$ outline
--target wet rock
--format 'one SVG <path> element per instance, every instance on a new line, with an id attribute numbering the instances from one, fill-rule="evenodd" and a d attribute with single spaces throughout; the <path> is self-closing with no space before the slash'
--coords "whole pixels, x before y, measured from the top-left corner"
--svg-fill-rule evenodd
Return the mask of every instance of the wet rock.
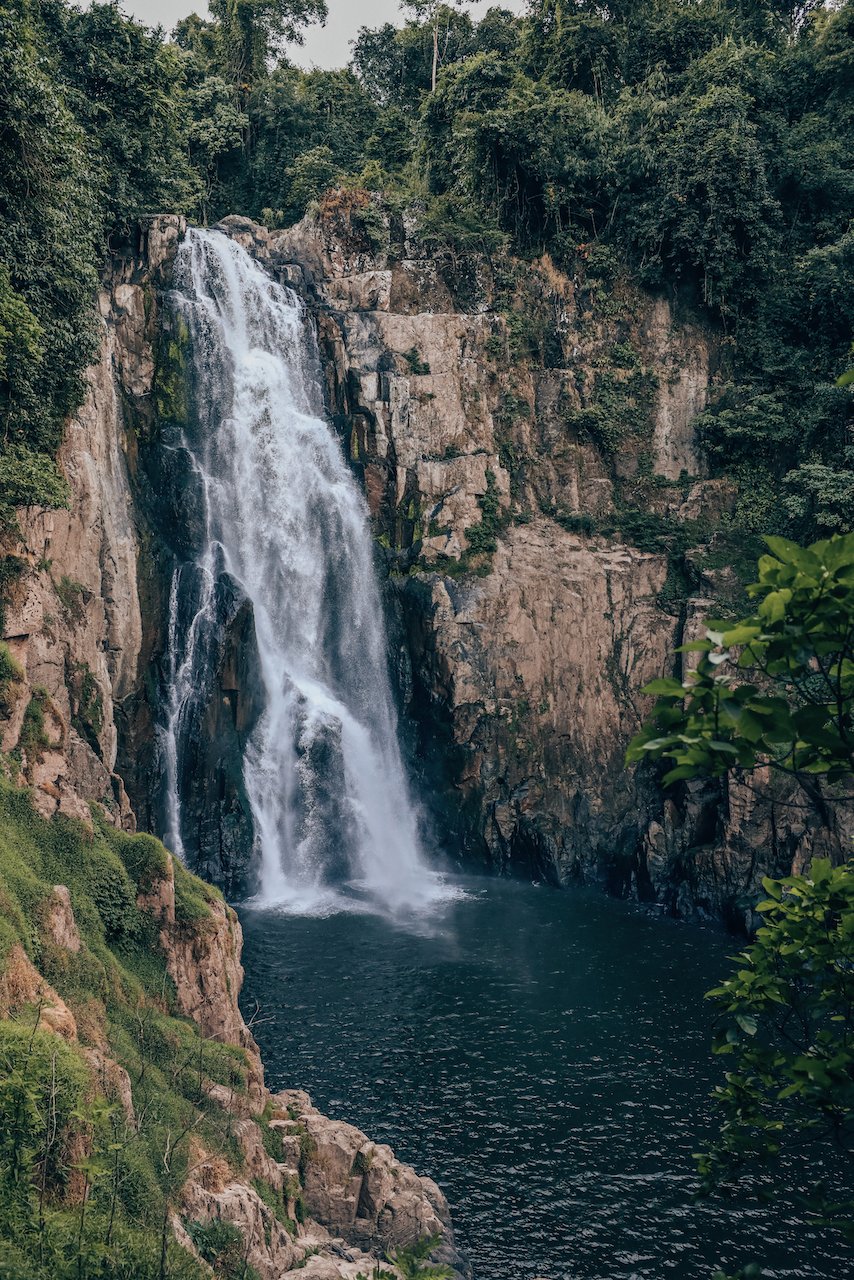
<path id="1" fill-rule="evenodd" d="M 182 811 L 182 831 L 187 856 L 198 873 L 222 886 L 230 898 L 244 897 L 254 889 L 257 870 L 253 865 L 254 823 L 244 781 L 243 765 L 244 751 L 263 708 L 254 620 L 251 604 L 243 596 L 232 579 L 223 574 L 217 589 L 214 630 L 209 638 L 209 681 L 187 708 L 180 747 Z"/>

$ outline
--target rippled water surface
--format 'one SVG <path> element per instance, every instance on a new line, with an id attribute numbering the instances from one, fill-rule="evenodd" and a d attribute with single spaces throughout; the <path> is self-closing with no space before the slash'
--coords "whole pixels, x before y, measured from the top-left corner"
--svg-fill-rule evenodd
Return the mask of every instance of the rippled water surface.
<path id="1" fill-rule="evenodd" d="M 459 1243 L 474 1265 L 476 1280 L 614 1280 L 709 1277 L 717 1264 L 730 1268 L 760 1260 L 773 1276 L 839 1280 L 854 1273 L 851 1253 L 816 1228 L 795 1222 L 785 1202 L 696 1203 L 690 1199 L 692 1155 L 711 1123 L 707 1096 L 721 1066 L 709 1055 L 710 1015 L 701 995 L 724 973 L 733 942 L 714 933 L 672 923 L 600 897 L 496 881 L 477 883 L 430 926 L 408 931 L 370 914 L 299 918 L 245 911 L 245 1006 L 273 1016 L 257 1030 L 272 1088 L 304 1087 L 323 1110 L 358 1125 L 441 1185 L 451 1204 Z"/>

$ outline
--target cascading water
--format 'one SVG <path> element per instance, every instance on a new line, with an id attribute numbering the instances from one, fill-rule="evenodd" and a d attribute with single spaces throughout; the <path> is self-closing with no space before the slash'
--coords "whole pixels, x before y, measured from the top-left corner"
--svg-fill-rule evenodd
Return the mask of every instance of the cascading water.
<path id="1" fill-rule="evenodd" d="M 195 377 L 195 426 L 181 444 L 190 453 L 204 499 L 204 538 L 196 563 L 175 571 L 170 604 L 168 691 L 162 738 L 167 797 L 166 834 L 176 852 L 183 853 L 180 775 L 183 730 L 191 705 L 208 687 L 218 582 L 228 574 L 253 606 L 264 708 L 244 752 L 243 775 L 254 827 L 261 903 L 311 912 L 367 898 L 396 910 L 426 905 L 444 895 L 441 879 L 425 865 L 401 757 L 387 667 L 386 642 L 365 503 L 319 404 L 320 371 L 307 335 L 303 308 L 294 294 L 274 281 L 240 246 L 221 233 L 190 230 L 180 248 L 175 269 L 175 304 L 189 329 Z"/>

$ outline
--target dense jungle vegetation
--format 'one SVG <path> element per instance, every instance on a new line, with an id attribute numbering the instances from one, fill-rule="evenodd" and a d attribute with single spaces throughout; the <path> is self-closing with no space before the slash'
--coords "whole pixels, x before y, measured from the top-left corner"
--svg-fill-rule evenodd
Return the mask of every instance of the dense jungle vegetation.
<path id="1" fill-rule="evenodd" d="M 176 210 L 204 222 L 234 211 L 286 226 L 335 183 L 382 194 L 389 206 L 413 210 L 424 239 L 438 253 L 537 256 L 547 252 L 564 271 L 608 281 L 623 271 L 651 290 L 666 289 L 706 315 L 723 337 L 724 366 L 715 398 L 699 424 L 711 468 L 729 473 L 740 486 L 735 521 L 746 536 L 762 531 L 807 538 L 850 528 L 854 499 L 851 394 L 836 385 L 854 333 L 854 152 L 854 4 L 795 0 L 619 0 L 611 4 L 533 0 L 522 19 L 496 6 L 476 25 L 460 7 L 421 0 L 402 6 L 407 24 L 360 31 L 348 69 L 301 71 L 283 56 L 284 42 L 324 15 L 324 0 L 213 0 L 210 20 L 188 17 L 169 37 L 126 18 L 114 2 L 79 11 L 62 0 L 3 0 L 0 21 L 0 520 L 24 503 L 63 504 L 66 486 L 52 462 L 65 418 L 78 402 L 97 331 L 91 299 L 106 250 L 119 247 L 141 213 Z"/>

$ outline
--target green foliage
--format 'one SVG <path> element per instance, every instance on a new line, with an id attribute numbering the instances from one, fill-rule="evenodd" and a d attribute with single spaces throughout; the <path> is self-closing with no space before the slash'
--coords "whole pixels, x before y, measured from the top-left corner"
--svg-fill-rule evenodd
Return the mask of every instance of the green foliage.
<path id="1" fill-rule="evenodd" d="M 104 726 L 103 697 L 96 679 L 87 663 L 77 663 L 66 680 L 70 699 L 72 725 L 81 737 L 88 741 L 97 754 L 100 750 L 99 736 Z"/>
<path id="2" fill-rule="evenodd" d="M 191 160 L 201 176 L 203 187 L 201 214 L 206 220 L 211 203 L 218 200 L 220 191 L 220 170 L 241 148 L 250 124 L 249 115 L 237 108 L 231 89 L 220 75 L 208 75 L 187 91 L 187 109 L 189 114 L 188 133 Z"/>
<path id="3" fill-rule="evenodd" d="M 284 1154 L 281 1129 L 270 1126 L 265 1115 L 259 1124 L 263 1144 L 266 1152 L 272 1159 L 279 1163 L 283 1162 Z"/>
<path id="4" fill-rule="evenodd" d="M 491 469 L 486 469 L 486 492 L 477 499 L 482 513 L 481 520 L 477 525 L 468 527 L 465 531 L 470 555 L 490 555 L 496 550 L 498 534 L 509 524 L 509 517 L 506 511 L 501 505 L 495 474 Z"/>
<path id="5" fill-rule="evenodd" d="M 784 506 L 795 530 L 816 530 L 829 534 L 844 532 L 849 528 L 854 507 L 854 447 L 848 446 L 842 451 L 838 466 L 832 466 L 816 461 L 806 462 L 789 472 L 784 479 L 785 493 Z"/>
<path id="6" fill-rule="evenodd" d="M 166 43 L 162 29 L 150 30 L 127 18 L 115 3 L 95 3 L 83 11 L 50 5 L 57 18 L 60 73 L 66 85 L 66 99 L 84 133 L 83 154 L 87 156 L 90 182 L 95 193 L 103 231 L 114 234 L 129 229 L 141 214 L 189 208 L 198 197 L 198 176 L 188 165 L 184 96 L 185 89 L 183 59 L 176 46 Z"/>
<path id="7" fill-rule="evenodd" d="M 211 916 L 210 904 L 223 896 L 218 890 L 189 873 L 180 861 L 174 860 L 175 902 L 175 922 L 188 927 L 199 926 Z"/>
<path id="8" fill-rule="evenodd" d="M 45 688 L 37 686 L 33 688 L 30 700 L 25 711 L 18 741 L 17 748 L 25 753 L 30 764 L 41 759 L 43 753 L 49 744 L 45 723 L 45 712 L 50 704 L 50 696 Z"/>
<path id="9" fill-rule="evenodd" d="M 9 710 L 9 694 L 12 687 L 23 679 L 23 670 L 10 651 L 8 644 L 0 641 L 0 712 Z"/>
<path id="10" fill-rule="evenodd" d="M 781 538 L 766 538 L 771 553 L 759 561 L 759 580 L 747 590 L 758 603 L 755 613 L 735 622 L 711 622 L 705 636 L 679 650 L 700 654 L 698 666 L 683 682 L 672 678 L 655 681 L 644 690 L 658 699 L 650 720 L 629 747 L 628 761 L 664 758 L 672 763 L 664 784 L 700 775 L 719 776 L 731 769 L 751 770 L 767 760 L 773 768 L 793 775 L 813 799 L 821 798 L 820 780 L 833 785 L 854 772 L 854 535 L 849 533 L 802 548 Z"/>
<path id="11" fill-rule="evenodd" d="M 310 203 L 318 199 L 343 176 L 358 174 L 370 157 L 368 143 L 377 122 L 377 109 L 351 72 L 315 70 L 307 74 L 285 64 L 260 81 L 248 103 L 248 111 L 255 140 L 252 156 L 242 158 L 242 171 L 221 194 L 222 208 L 237 202 L 256 214 L 265 208 L 281 211 L 281 220 L 287 225 L 302 217 Z M 234 190 L 238 181 L 242 184 L 239 193 Z"/>
<path id="12" fill-rule="evenodd" d="M 414 376 L 430 375 L 430 365 L 422 359 L 417 347 L 412 347 L 408 352 L 404 353 L 404 359 L 406 360 L 410 373 Z"/>
<path id="13" fill-rule="evenodd" d="M 86 589 L 84 585 L 66 575 L 62 575 L 59 581 L 54 583 L 54 589 L 59 600 L 67 620 L 72 623 L 78 623 L 83 620 L 86 595 Z"/>
<path id="14" fill-rule="evenodd" d="M 762 882 L 770 897 L 756 907 L 765 920 L 753 944 L 736 958 L 737 971 L 709 994 L 718 1012 L 714 1051 L 732 1062 L 724 1083 L 715 1091 L 721 1122 L 720 1136 L 698 1161 L 706 1190 L 736 1179 L 745 1168 L 811 1142 L 827 1145 L 844 1159 L 854 1143 L 854 862 L 837 867 L 817 858 L 806 875 Z M 808 1208 L 854 1237 L 854 1199 L 844 1200 L 842 1190 L 803 1188 Z"/>
<path id="15" fill-rule="evenodd" d="M 84 135 L 64 97 L 54 49 L 48 46 L 47 20 L 66 14 L 61 8 L 23 0 L 10 0 L 0 14 L 0 260 L 5 267 L 0 283 L 1 312 L 16 325 L 16 340 L 4 342 L 4 367 L 0 377 L 0 425 L 5 446 L 24 445 L 35 455 L 53 453 L 60 439 L 64 417 L 82 398 L 82 370 L 94 350 L 96 327 L 92 305 L 99 222 L 87 160 Z M 14 480 L 14 460 L 6 474 Z"/>
<path id="16" fill-rule="evenodd" d="M 26 562 L 20 557 L 13 555 L 0 556 L 0 629 L 5 628 L 5 616 L 9 595 L 14 585 L 22 576 L 26 567 Z"/>
<path id="17" fill-rule="evenodd" d="M 31 506 L 50 508 L 67 508 L 69 504 L 69 491 L 67 482 L 50 455 L 34 451 L 23 443 L 14 443 L 7 446 L 0 456 L 0 525 L 13 526 L 15 508 Z"/>
<path id="18" fill-rule="evenodd" d="M 38 1012 L 31 1017 L 29 1026 L 0 1023 L 0 1236 L 22 1245 L 37 1213 L 36 1181 L 55 1196 L 63 1194 L 71 1168 L 74 1139 L 81 1127 L 79 1109 L 89 1077 L 82 1056 L 54 1035 L 37 1029 Z"/>
<path id="19" fill-rule="evenodd" d="M 273 54 L 280 51 L 287 42 L 301 39 L 301 29 L 305 24 L 323 20 L 326 15 L 326 0 L 212 0 L 210 11 L 216 22 L 215 38 L 217 55 L 223 62 L 228 82 L 237 85 L 239 97 L 243 99 L 255 80 L 263 76 L 266 67 Z"/>
<path id="20" fill-rule="evenodd" d="M 287 202 L 292 209 L 303 211 L 343 176 L 329 145 L 322 144 L 312 148 L 296 157 L 293 162 L 286 171 L 287 191 Z"/>
<path id="21" fill-rule="evenodd" d="M 291 1235 L 297 1235 L 298 1225 L 297 1221 L 289 1217 L 284 1197 L 289 1194 L 289 1190 L 286 1186 L 281 1192 L 274 1191 L 268 1183 L 253 1179 L 253 1188 L 270 1211 Z M 297 1197 L 299 1197 L 299 1188 L 296 1188 Z"/>
<path id="22" fill-rule="evenodd" d="M 617 359 L 623 361 L 623 367 L 607 368 L 597 373 L 589 405 L 567 416 L 566 426 L 580 438 L 592 441 L 606 458 L 612 458 L 629 437 L 643 438 L 650 435 L 652 406 L 657 383 L 653 374 L 646 369 L 624 365 L 631 348 L 617 351 Z"/>
<path id="23" fill-rule="evenodd" d="M 431 1253 L 439 1243 L 438 1237 L 423 1237 L 412 1245 L 394 1252 L 390 1259 L 399 1268 L 406 1280 L 429 1280 L 449 1280 L 453 1273 L 447 1266 L 430 1264 L 428 1260 Z"/>
<path id="24" fill-rule="evenodd" d="M 189 341 L 189 332 L 184 318 L 177 314 L 163 327 L 157 354 L 153 392 L 158 424 L 162 427 L 174 426 L 184 430 L 189 420 L 189 389 L 187 363 L 187 349 Z"/>
<path id="25" fill-rule="evenodd" d="M 650 719 L 629 747 L 628 760 L 663 758 L 673 763 L 664 783 L 750 770 L 765 762 L 794 778 L 826 821 L 828 802 L 852 799 L 839 793 L 854 778 L 854 534 L 803 547 L 779 538 L 767 538 L 771 553 L 759 560 L 759 580 L 748 590 L 758 603 L 754 613 L 737 621 L 711 624 L 705 638 L 681 648 L 700 655 L 698 669 L 683 682 L 670 677 L 655 681 L 644 690 L 658 699 Z M 810 1142 L 822 1143 L 850 1159 L 854 1125 L 854 860 L 838 867 L 816 858 L 806 874 L 762 882 L 769 897 L 755 908 L 765 920 L 752 945 L 737 958 L 737 971 L 709 995 L 719 1009 L 714 1051 L 734 1060 L 716 1094 L 721 1116 L 720 1136 L 697 1159 L 706 1192 L 754 1171 L 756 1165 Z M 805 1210 L 854 1238 L 854 1197 L 817 1185 L 805 1191 Z"/>

